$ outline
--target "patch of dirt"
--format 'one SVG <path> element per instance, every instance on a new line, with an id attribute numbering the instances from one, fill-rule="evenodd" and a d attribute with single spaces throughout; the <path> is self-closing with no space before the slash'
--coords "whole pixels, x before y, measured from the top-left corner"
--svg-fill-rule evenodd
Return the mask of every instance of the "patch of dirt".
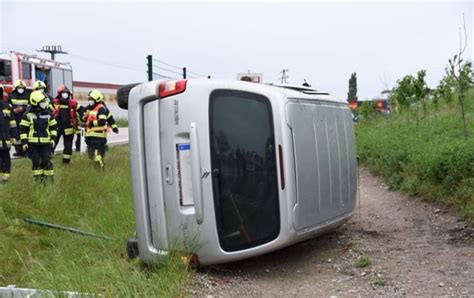
<path id="1" fill-rule="evenodd" d="M 445 295 L 464 296 L 474 296 L 474 228 L 459 220 L 453 210 L 446 210 L 434 204 L 407 197 L 398 193 L 389 191 L 388 187 L 364 169 L 360 171 L 361 200 L 352 219 L 340 228 L 326 235 L 262 256 L 238 262 L 197 270 L 188 292 L 192 295 L 244 296 L 332 296 L 414 295 L 435 296 Z M 369 257 L 372 264 L 364 268 L 358 268 L 354 265 L 358 257 L 363 255 Z"/>

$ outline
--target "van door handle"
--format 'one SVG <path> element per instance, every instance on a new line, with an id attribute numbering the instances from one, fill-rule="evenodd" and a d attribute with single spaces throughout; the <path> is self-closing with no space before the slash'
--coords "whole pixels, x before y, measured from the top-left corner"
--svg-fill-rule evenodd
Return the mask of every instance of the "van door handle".
<path id="1" fill-rule="evenodd" d="M 168 163 L 165 168 L 165 178 L 166 182 L 168 185 L 172 185 L 173 183 L 173 177 L 172 168 L 171 164 Z"/>
<path id="2" fill-rule="evenodd" d="M 195 207 L 195 214 L 197 223 L 200 224 L 203 222 L 203 199 L 201 177 L 201 164 L 200 153 L 199 138 L 198 133 L 197 126 L 195 122 L 191 122 L 190 127 L 190 139 L 191 161 L 192 183 L 193 195 Z"/>

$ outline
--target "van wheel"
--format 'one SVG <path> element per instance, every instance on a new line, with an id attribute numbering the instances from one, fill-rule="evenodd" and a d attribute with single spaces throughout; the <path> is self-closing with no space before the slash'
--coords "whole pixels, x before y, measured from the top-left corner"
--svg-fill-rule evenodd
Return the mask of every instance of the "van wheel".
<path id="1" fill-rule="evenodd" d="M 139 254 L 138 243 L 136 238 L 132 238 L 127 241 L 126 249 L 127 255 L 128 258 L 133 259 L 137 257 L 138 257 Z"/>
<path id="2" fill-rule="evenodd" d="M 121 87 L 117 90 L 117 102 L 119 107 L 126 110 L 128 109 L 128 99 L 130 91 L 136 86 L 140 84 L 141 83 L 134 83 L 136 84 L 131 84 L 125 85 Z"/>

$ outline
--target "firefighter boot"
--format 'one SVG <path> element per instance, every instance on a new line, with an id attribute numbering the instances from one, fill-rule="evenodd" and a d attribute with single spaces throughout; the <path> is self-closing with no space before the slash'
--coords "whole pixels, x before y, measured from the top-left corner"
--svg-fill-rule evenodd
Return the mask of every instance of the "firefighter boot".
<path id="1" fill-rule="evenodd" d="M 69 165 L 71 160 L 71 155 L 69 155 L 63 154 L 63 159 L 62 161 L 63 165 Z"/>
<path id="2" fill-rule="evenodd" d="M 94 155 L 94 160 L 99 168 L 103 169 L 104 167 L 104 163 L 102 157 L 99 153 L 98 150 L 95 150 Z"/>
<path id="3" fill-rule="evenodd" d="M 10 174 L 8 173 L 2 173 L 0 174 L 1 176 L 1 182 L 2 184 L 6 184 L 8 182 Z"/>

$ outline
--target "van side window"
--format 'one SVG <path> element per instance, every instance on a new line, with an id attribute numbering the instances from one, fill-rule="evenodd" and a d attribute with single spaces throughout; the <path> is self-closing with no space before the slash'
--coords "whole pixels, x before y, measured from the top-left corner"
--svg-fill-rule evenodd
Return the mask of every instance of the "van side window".
<path id="1" fill-rule="evenodd" d="M 5 81 L 10 82 L 12 81 L 11 70 L 11 62 L 9 61 L 4 60 L 0 60 L 0 81 Z"/>
<path id="2" fill-rule="evenodd" d="M 31 64 L 22 62 L 22 79 L 28 80 L 32 79 L 31 70 L 32 69 Z"/>
<path id="3" fill-rule="evenodd" d="M 247 92 L 231 90 L 215 90 L 210 96 L 210 138 L 213 191 L 214 197 L 216 220 L 221 248 L 227 251 L 235 251 L 257 246 L 269 242 L 277 237 L 280 231 L 280 220 L 273 119 L 271 105 L 268 99 L 261 95 Z"/>

